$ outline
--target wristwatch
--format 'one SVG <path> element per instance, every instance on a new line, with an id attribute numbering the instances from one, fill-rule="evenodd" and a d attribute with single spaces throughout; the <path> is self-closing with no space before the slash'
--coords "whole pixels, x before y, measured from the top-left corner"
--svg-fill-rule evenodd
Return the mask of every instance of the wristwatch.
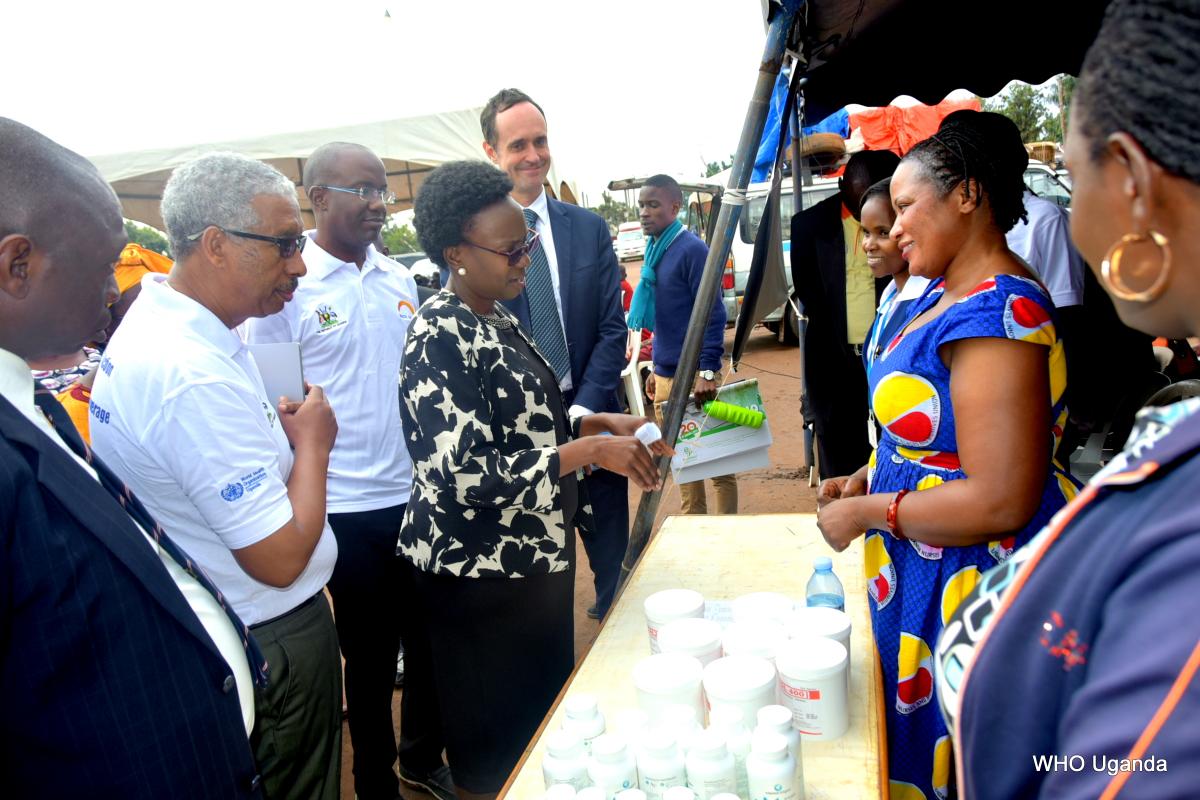
<path id="1" fill-rule="evenodd" d="M 715 373 L 711 370 L 703 370 L 698 373 L 699 377 L 707 381 L 713 381 L 715 377 Z"/>

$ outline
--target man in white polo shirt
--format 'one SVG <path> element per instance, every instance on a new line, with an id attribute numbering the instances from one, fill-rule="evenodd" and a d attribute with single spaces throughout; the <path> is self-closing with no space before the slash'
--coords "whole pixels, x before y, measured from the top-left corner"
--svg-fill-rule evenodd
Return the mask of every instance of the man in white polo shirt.
<path id="1" fill-rule="evenodd" d="M 399 413 L 399 376 L 407 330 L 419 304 L 415 282 L 403 266 L 381 255 L 373 244 L 385 221 L 390 197 L 384 164 L 369 148 L 335 141 L 316 149 L 305 163 L 304 182 L 317 222 L 302 255 L 308 272 L 299 282 L 295 299 L 276 314 L 249 321 L 244 332 L 248 342 L 299 342 L 306 380 L 323 385 L 341 428 L 329 461 L 328 490 L 329 521 L 338 542 L 339 559 L 329 583 L 345 667 L 345 682 L 356 794 L 360 800 L 395 800 L 399 787 L 394 765 L 399 754 L 399 778 L 408 785 L 446 799 L 454 796 L 453 784 L 441 755 L 444 748 L 434 691 L 409 681 L 402 696 L 400 745 L 397 749 L 391 709 L 397 656 L 410 603 L 395 547 L 410 491 L 412 466 L 404 443 Z M 428 657 L 423 646 L 405 635 L 405 659 L 411 664 Z M 410 675 L 429 674 L 415 666 Z"/>
<path id="2" fill-rule="evenodd" d="M 294 187 L 283 175 L 263 163 L 232 153 L 209 154 L 174 171 L 164 190 L 162 213 L 177 261 L 170 276 L 146 276 L 141 293 L 109 345 L 92 393 L 92 438 L 96 450 L 140 497 L 165 529 L 198 562 L 255 635 L 271 667 L 271 682 L 256 698 L 256 722 L 251 738 L 267 798 L 337 799 L 340 789 L 340 676 L 336 632 L 322 590 L 333 569 L 338 549 L 325 517 L 325 474 L 338 426 L 320 387 L 313 387 L 301 404 L 268 398 L 257 366 L 234 329 L 248 318 L 278 312 L 290 298 L 305 267 L 299 253 L 305 241 Z"/>

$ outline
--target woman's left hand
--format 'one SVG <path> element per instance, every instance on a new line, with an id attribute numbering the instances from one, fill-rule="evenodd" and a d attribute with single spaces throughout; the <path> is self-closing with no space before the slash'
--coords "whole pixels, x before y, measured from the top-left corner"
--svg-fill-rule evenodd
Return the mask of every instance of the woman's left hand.
<path id="1" fill-rule="evenodd" d="M 860 507 L 865 499 L 861 497 L 851 497 L 830 502 L 818 512 L 817 525 L 828 544 L 836 551 L 840 552 L 844 550 L 858 537 L 864 534 L 866 529 L 859 516 Z"/>

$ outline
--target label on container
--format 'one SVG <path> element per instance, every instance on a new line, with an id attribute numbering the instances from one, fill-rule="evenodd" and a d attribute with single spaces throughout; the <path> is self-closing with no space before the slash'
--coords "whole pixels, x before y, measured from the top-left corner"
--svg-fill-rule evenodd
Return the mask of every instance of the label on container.
<path id="1" fill-rule="evenodd" d="M 797 700 L 806 701 L 816 701 L 821 699 L 821 693 L 819 689 L 813 689 L 797 687 L 793 687 L 783 683 L 782 689 L 784 694 Z"/>

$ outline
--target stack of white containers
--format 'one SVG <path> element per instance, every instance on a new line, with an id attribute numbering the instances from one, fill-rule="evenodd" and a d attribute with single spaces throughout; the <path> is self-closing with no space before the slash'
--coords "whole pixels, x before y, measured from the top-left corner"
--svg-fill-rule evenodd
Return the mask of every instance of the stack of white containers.
<path id="1" fill-rule="evenodd" d="M 846 613 L 830 608 L 796 606 L 787 595 L 763 592 L 738 597 L 731 604 L 732 622 L 726 625 L 705 617 L 705 601 L 697 591 L 678 589 L 656 593 L 644 601 L 651 655 L 635 664 L 632 676 L 640 708 L 617 712 L 610 731 L 593 695 L 575 694 L 565 699 L 563 729 L 548 736 L 543 769 L 550 800 L 644 800 L 758 800 L 804 800 L 801 739 L 828 740 L 843 735 L 848 727 L 849 647 L 851 624 Z"/>

